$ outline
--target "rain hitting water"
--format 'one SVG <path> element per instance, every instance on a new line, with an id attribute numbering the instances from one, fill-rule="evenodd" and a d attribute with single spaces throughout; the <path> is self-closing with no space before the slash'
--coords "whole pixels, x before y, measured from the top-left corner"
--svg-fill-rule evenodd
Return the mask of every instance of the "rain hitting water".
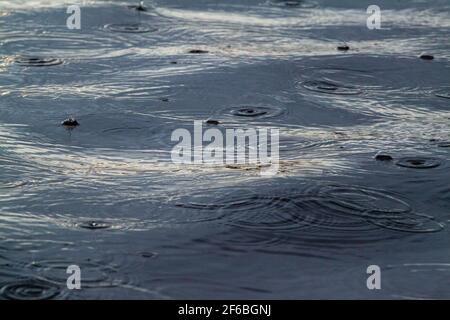
<path id="1" fill-rule="evenodd" d="M 370 30 L 366 25 L 368 1 L 306 0 L 200 0 L 130 1 L 81 1 L 81 30 L 66 28 L 67 4 L 63 0 L 0 1 L 0 299 L 120 299 L 254 298 L 259 299 L 306 298 L 450 298 L 450 237 L 450 3 L 446 0 L 414 1 L 377 1 L 382 10 L 382 29 Z M 181 165 L 171 161 L 172 133 L 178 128 L 192 129 L 195 120 L 222 133 L 227 129 L 279 128 L 279 173 L 273 176 L 261 176 L 258 166 L 222 165 Z M 69 290 L 66 285 L 68 265 L 78 265 L 82 271 L 82 290 Z M 367 266 L 378 265 L 382 273 L 382 290 L 367 290 Z"/>

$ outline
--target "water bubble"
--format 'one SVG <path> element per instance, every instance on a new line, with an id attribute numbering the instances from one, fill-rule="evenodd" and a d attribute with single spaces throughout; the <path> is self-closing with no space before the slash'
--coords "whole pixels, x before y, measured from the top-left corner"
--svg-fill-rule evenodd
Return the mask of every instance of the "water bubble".
<path id="1" fill-rule="evenodd" d="M 430 54 L 422 53 L 419 57 L 420 59 L 425 60 L 433 60 L 434 58 L 434 56 Z"/>
<path id="2" fill-rule="evenodd" d="M 379 161 L 392 161 L 393 159 L 394 158 L 390 155 L 385 153 L 380 153 L 382 152 L 378 153 L 375 157 L 376 160 Z"/>
<path id="3" fill-rule="evenodd" d="M 205 124 L 214 125 L 218 125 L 221 123 L 217 120 L 209 119 L 205 121 L 207 123 Z"/>
<path id="4" fill-rule="evenodd" d="M 351 48 L 347 45 L 339 45 L 337 48 L 337 50 L 342 51 L 347 51 Z"/>

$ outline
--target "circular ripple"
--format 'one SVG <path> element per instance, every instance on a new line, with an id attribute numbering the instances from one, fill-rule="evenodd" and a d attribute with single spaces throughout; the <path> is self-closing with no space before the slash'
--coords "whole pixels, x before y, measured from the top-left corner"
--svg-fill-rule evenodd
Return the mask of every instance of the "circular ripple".
<path id="1" fill-rule="evenodd" d="M 340 84 L 336 82 L 327 81 L 319 80 L 309 80 L 301 83 L 302 87 L 306 89 L 311 91 L 329 94 L 342 95 L 356 95 L 361 93 L 360 89 L 350 86 Z"/>
<path id="2" fill-rule="evenodd" d="M 14 63 L 15 63 L 21 66 L 32 67 L 36 67 L 53 66 L 62 64 L 64 62 L 60 59 L 47 57 L 49 58 L 41 57 L 32 57 L 20 56 L 14 58 Z"/>
<path id="3" fill-rule="evenodd" d="M 80 262 L 61 259 L 57 259 L 53 260 L 49 260 L 35 261 L 25 266 L 31 269 L 39 274 L 39 276 L 52 283 L 60 284 L 65 287 L 68 275 L 66 271 L 69 266 L 75 264 L 79 266 L 82 274 L 82 288 L 114 287 L 120 284 L 125 283 L 122 280 L 114 278 L 118 271 L 112 266 L 104 261 L 93 261 L 89 259 Z"/>
<path id="4" fill-rule="evenodd" d="M 154 32 L 158 30 L 157 28 L 152 27 L 149 25 L 141 23 L 134 23 L 129 24 L 109 24 L 105 26 L 105 30 L 106 29 L 113 32 L 132 33 L 141 33 Z"/>
<path id="5" fill-rule="evenodd" d="M 180 203 L 178 207 L 200 211 L 210 211 L 205 216 L 212 220 L 219 220 L 223 223 L 232 226 L 249 230 L 279 232 L 285 234 L 292 231 L 296 233 L 300 231 L 297 236 L 306 239 L 330 239 L 335 238 L 344 239 L 355 234 L 359 240 L 365 240 L 367 233 L 382 229 L 413 232 L 425 232 L 438 231 L 442 229 L 442 225 L 434 221 L 431 217 L 414 213 L 408 203 L 394 195 L 389 194 L 384 191 L 359 187 L 332 185 L 309 185 L 302 191 L 287 190 L 268 195 L 260 194 L 247 190 L 243 190 L 227 194 L 218 199 L 206 198 L 203 203 L 195 202 Z M 384 232 L 377 235 L 387 237 Z"/>
<path id="6" fill-rule="evenodd" d="M 229 113 L 234 116 L 240 117 L 255 118 L 265 118 L 278 116 L 283 113 L 283 109 L 275 107 L 267 106 L 259 106 L 243 105 L 245 106 L 234 107 L 229 110 Z"/>
<path id="7" fill-rule="evenodd" d="M 428 169 L 435 168 L 441 165 L 441 163 L 439 160 L 431 158 L 411 157 L 400 158 L 396 163 L 396 165 L 403 167 L 409 168 L 420 169 Z"/>
<path id="8" fill-rule="evenodd" d="M 15 300 L 46 300 L 55 298 L 61 294 L 60 290 L 58 286 L 53 283 L 47 281 L 36 279 L 24 279 L 6 284 L 0 288 L 0 296 L 6 299 Z"/>

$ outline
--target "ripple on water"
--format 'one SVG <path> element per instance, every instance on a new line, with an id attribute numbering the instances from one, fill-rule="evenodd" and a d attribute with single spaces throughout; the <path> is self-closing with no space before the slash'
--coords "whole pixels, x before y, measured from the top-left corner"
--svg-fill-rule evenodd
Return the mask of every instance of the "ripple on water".
<path id="1" fill-rule="evenodd" d="M 322 80 L 308 80 L 301 83 L 302 87 L 308 90 L 321 93 L 339 95 L 359 95 L 362 91 L 356 87 L 342 84 L 335 82 L 328 81 Z"/>
<path id="2" fill-rule="evenodd" d="M 436 95 L 441 94 L 444 98 L 449 91 L 442 87 L 441 77 L 432 76 L 439 71 L 438 66 L 422 65 L 417 66 L 411 59 L 376 56 L 341 56 L 335 57 L 321 57 L 320 59 L 308 60 L 308 65 L 304 64 L 295 71 L 295 76 L 298 77 L 297 88 L 304 89 L 323 94 L 338 95 L 370 95 L 376 101 L 380 100 L 385 105 L 395 102 L 396 106 L 405 103 L 405 98 L 418 98 L 422 100 L 424 95 Z M 434 91 L 433 87 L 440 87 L 442 91 Z M 396 111 L 389 107 L 389 112 Z"/>
<path id="3" fill-rule="evenodd" d="M 0 296 L 6 299 L 15 300 L 47 300 L 56 298 L 61 295 L 61 290 L 59 286 L 54 283 L 47 281 L 33 278 L 24 279 L 16 280 L 0 285 Z"/>
<path id="4" fill-rule="evenodd" d="M 22 56 L 18 56 L 13 59 L 14 63 L 21 66 L 32 67 L 39 67 L 52 66 L 59 65 L 63 63 L 63 60 L 57 58 L 47 57 L 40 57 Z"/>
<path id="5" fill-rule="evenodd" d="M 154 32 L 158 30 L 158 29 L 144 23 L 125 23 L 121 24 L 109 24 L 105 25 L 105 29 L 106 29 L 113 32 L 130 33 L 143 33 Z"/>
<path id="6" fill-rule="evenodd" d="M 57 225 L 63 228 L 71 229 L 99 231 L 104 230 L 142 230 L 144 227 L 144 223 L 137 219 L 121 219 L 117 218 L 113 219 L 96 219 L 84 217 L 77 217 L 64 215 L 46 216 L 46 221 Z"/>
<path id="7" fill-rule="evenodd" d="M 67 267 L 74 264 L 79 266 L 82 271 L 82 287 L 87 288 L 114 287 L 127 283 L 128 280 L 120 279 L 118 275 L 118 271 L 115 266 L 105 261 L 86 259 L 82 261 L 65 259 L 55 259 L 51 260 L 45 260 L 35 261 L 25 266 L 39 275 L 43 279 L 49 282 L 62 286 L 66 286 L 67 274 Z"/>
<path id="8" fill-rule="evenodd" d="M 430 169 L 435 168 L 441 165 L 441 161 L 437 159 L 432 158 L 420 157 L 406 157 L 399 159 L 396 163 L 397 166 L 416 169 Z"/>
<path id="9" fill-rule="evenodd" d="M 443 225 L 435 221 L 431 217 L 415 213 L 407 202 L 395 195 L 379 190 L 355 186 L 317 184 L 308 186 L 301 190 L 295 191 L 299 186 L 279 192 L 274 192 L 270 194 L 260 194 L 256 191 L 240 190 L 216 198 L 204 197 L 201 202 L 180 202 L 176 206 L 195 211 L 199 214 L 204 211 L 204 217 L 211 221 L 216 221 L 239 229 L 270 232 L 275 237 L 290 235 L 295 235 L 296 239 L 303 241 L 312 241 L 315 245 L 320 244 L 322 239 L 324 245 L 332 241 L 336 243 L 340 241 L 347 243 L 350 241 L 365 242 L 393 237 L 393 233 L 386 230 L 404 231 L 416 233 L 438 231 L 442 230 Z"/>
<path id="10" fill-rule="evenodd" d="M 255 119 L 277 117 L 284 113 L 284 109 L 280 107 L 271 106 L 245 105 L 235 107 L 231 107 L 225 111 L 235 117 L 250 118 Z"/>

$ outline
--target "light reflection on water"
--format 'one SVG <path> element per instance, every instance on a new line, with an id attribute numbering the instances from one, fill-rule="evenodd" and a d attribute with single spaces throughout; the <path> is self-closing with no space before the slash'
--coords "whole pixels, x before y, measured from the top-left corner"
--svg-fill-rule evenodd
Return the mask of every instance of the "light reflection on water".
<path id="1" fill-rule="evenodd" d="M 31 1 L 2 1 L 0 8 L 0 297 L 12 299 L 69 298 L 213 298 L 312 298 L 323 297 L 346 298 L 448 298 L 450 293 L 442 280 L 448 268 L 449 173 L 450 116 L 448 102 L 450 9 L 437 0 L 427 7 L 382 3 L 384 30 L 365 30 L 365 8 L 350 2 L 300 1 L 298 7 L 278 1 L 173 1 L 148 3 L 149 11 L 138 15 L 123 1 L 83 1 L 82 31 L 70 31 L 63 25 L 64 1 Z M 280 171 L 278 177 L 260 177 L 258 166 L 180 165 L 170 162 L 171 132 L 178 128 L 192 129 L 193 120 L 219 120 L 219 130 L 230 128 L 280 128 Z M 79 264 L 87 273 L 87 290 L 74 294 L 64 289 L 64 265 Z M 367 260 L 380 265 L 386 272 L 386 289 L 376 296 L 365 287 Z M 61 120 L 75 116 L 81 125 L 70 131 L 60 125 Z M 393 161 L 376 161 L 374 157 L 380 150 L 393 156 Z M 423 51 L 435 54 L 435 61 L 424 61 L 416 57 Z M 351 47 L 346 53 L 335 50 L 343 41 Z"/>

